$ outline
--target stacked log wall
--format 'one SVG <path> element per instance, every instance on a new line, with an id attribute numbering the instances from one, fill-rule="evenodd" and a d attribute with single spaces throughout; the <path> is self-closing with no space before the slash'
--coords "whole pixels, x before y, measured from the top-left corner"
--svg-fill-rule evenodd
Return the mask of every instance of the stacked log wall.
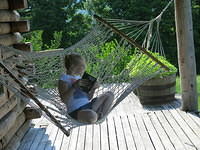
<path id="1" fill-rule="evenodd" d="M 20 141 L 26 132 L 30 127 L 31 119 L 34 119 L 34 109 L 27 106 L 27 101 L 24 101 L 15 95 L 19 95 L 16 93 L 14 93 L 5 87 L 0 83 L 0 150 L 10 150 L 17 149 L 20 143 Z M 25 20 L 20 20 L 20 14 L 16 11 L 19 9 L 27 8 L 27 0 L 0 0 L 0 45 L 13 47 L 17 49 L 27 51 L 31 51 L 32 49 L 31 43 L 23 43 L 21 42 L 23 38 L 21 33 L 30 31 L 29 21 Z M 0 60 L 3 61 L 11 59 L 15 52 L 8 52 L 0 47 Z M 15 75 L 19 77 L 19 72 L 17 71 L 15 62 L 11 62 L 13 63 L 7 64 L 11 69 L 15 70 Z M 0 67 L 0 73 L 3 74 L 4 70 Z M 40 117 L 37 112 L 36 118 Z"/>

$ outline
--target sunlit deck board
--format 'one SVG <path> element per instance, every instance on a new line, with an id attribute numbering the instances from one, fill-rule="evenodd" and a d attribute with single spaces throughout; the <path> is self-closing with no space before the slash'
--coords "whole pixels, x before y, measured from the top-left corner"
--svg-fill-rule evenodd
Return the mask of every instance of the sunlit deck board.
<path id="1" fill-rule="evenodd" d="M 110 145 L 108 131 L 107 120 L 106 120 L 101 124 L 100 125 L 100 133 L 101 137 L 100 142 L 101 140 L 100 145 L 101 143 L 100 147 L 101 145 L 101 150 L 104 149 L 105 150 L 109 150 L 109 143 Z"/>
<path id="2" fill-rule="evenodd" d="M 82 126 L 77 129 L 79 129 L 79 133 L 77 139 L 77 144 L 78 142 L 76 149 L 78 150 L 80 150 L 78 149 L 83 150 L 85 145 L 85 140 L 86 126 Z"/>
<path id="3" fill-rule="evenodd" d="M 72 130 L 71 135 L 67 137 L 56 127 L 51 123 L 44 119 L 32 121 L 36 123 L 35 128 L 31 128 L 24 138 L 18 150 L 81 150 L 146 150 L 159 150 L 163 149 L 170 150 L 191 150 L 200 149 L 200 118 L 197 114 L 184 112 L 179 109 L 180 102 L 176 101 L 166 105 L 151 107 L 142 107 L 134 95 L 129 95 L 126 100 L 123 101 L 108 117 L 101 125 L 91 125 L 79 127 Z"/>

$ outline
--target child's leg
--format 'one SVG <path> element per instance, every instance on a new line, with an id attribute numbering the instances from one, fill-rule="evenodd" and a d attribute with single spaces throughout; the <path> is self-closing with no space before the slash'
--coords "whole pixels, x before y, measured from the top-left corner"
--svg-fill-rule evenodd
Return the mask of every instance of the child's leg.
<path id="1" fill-rule="evenodd" d="M 91 123 L 95 123 L 97 121 L 98 117 L 97 113 L 91 109 L 85 109 L 78 111 L 77 116 L 77 120 L 82 121 L 80 122 Z"/>
<path id="2" fill-rule="evenodd" d="M 92 107 L 92 111 L 93 109 L 96 113 L 97 112 L 98 115 L 103 116 L 107 113 L 110 108 L 112 104 L 114 99 L 114 95 L 113 93 L 109 91 L 110 92 L 107 92 L 103 94 L 99 97 L 98 98 L 93 104 Z"/>

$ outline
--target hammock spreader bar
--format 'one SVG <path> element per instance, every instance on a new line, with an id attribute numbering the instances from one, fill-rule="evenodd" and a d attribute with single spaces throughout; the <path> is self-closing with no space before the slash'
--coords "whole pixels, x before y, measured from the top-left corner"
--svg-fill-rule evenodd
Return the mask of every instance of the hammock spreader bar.
<path id="1" fill-rule="evenodd" d="M 115 27 L 100 17 L 96 15 L 94 15 L 94 18 L 105 25 L 106 26 L 112 29 L 113 31 L 114 32 L 119 35 L 123 38 L 127 40 L 130 44 L 136 47 L 149 57 L 156 62 L 162 67 L 166 70 L 169 71 L 170 69 L 160 61 L 152 55 L 144 48 L 138 44 L 135 40 L 132 39 L 122 32 L 120 31 Z"/>
<path id="2" fill-rule="evenodd" d="M 29 96 L 41 109 L 41 110 L 45 112 L 48 117 L 52 120 L 59 129 L 61 129 L 62 132 L 67 136 L 71 135 L 70 134 L 70 131 L 67 131 L 60 123 L 45 107 L 38 99 L 25 85 L 24 87 L 24 84 L 18 79 L 17 78 L 8 68 L 2 61 L 0 61 L 0 65 L 4 70 L 5 71 L 9 74 L 12 79 L 14 79 L 15 82 L 24 90 L 25 90 L 25 91 L 28 97 Z"/>

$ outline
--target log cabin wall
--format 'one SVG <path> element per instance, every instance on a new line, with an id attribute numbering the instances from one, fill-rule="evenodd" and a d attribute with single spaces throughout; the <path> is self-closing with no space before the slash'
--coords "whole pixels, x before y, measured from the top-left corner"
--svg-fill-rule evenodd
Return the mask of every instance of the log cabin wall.
<path id="1" fill-rule="evenodd" d="M 20 141 L 30 126 L 31 119 L 37 118 L 32 114 L 35 114 L 34 109 L 27 106 L 27 104 L 19 98 L 14 95 L 16 95 L 4 87 L 0 83 L 0 150 L 10 150 L 17 149 L 20 143 Z M 21 43 L 22 37 L 21 33 L 30 31 L 29 23 L 28 21 L 20 20 L 20 15 L 16 10 L 20 9 L 27 8 L 27 0 L 0 0 L 0 45 L 11 46 L 17 49 L 28 51 L 31 51 L 31 43 Z M 5 50 L 0 48 L 0 60 L 4 60 L 12 58 L 13 53 L 9 53 Z M 15 68 L 16 64 L 14 62 L 11 64 L 9 64 L 9 67 Z M 15 71 L 15 75 L 19 75 L 19 71 Z M 0 68 L 0 74 L 5 72 Z M 36 116 L 39 117 L 38 112 Z"/>

